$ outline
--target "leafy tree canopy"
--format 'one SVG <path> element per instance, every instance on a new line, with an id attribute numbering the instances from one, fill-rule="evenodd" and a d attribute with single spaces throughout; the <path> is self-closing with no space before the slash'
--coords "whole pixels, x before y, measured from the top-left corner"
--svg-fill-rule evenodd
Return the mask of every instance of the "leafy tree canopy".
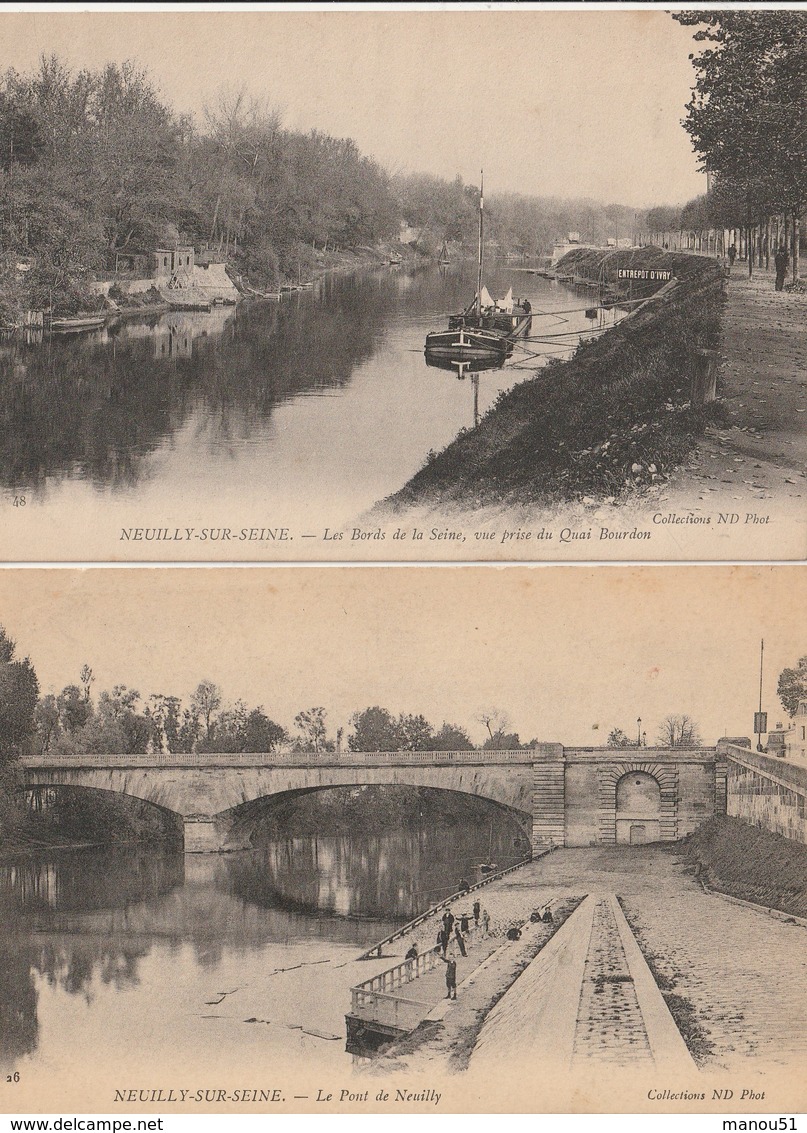
<path id="1" fill-rule="evenodd" d="M 786 712 L 791 716 L 796 713 L 800 700 L 807 700 L 807 656 L 802 656 L 798 661 L 795 667 L 783 669 L 779 676 L 777 690 L 781 702 Z"/>

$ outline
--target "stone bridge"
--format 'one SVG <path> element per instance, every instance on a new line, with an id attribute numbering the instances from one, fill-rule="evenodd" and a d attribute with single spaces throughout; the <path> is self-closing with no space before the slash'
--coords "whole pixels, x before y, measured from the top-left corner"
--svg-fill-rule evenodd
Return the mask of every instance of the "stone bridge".
<path id="1" fill-rule="evenodd" d="M 714 813 L 726 810 L 726 762 L 719 748 L 675 749 L 643 748 L 567 748 L 558 743 L 544 743 L 527 750 L 431 752 L 214 754 L 90 755 L 63 757 L 44 755 L 23 762 L 25 789 L 38 789 L 68 786 L 111 792 L 137 798 L 182 818 L 186 852 L 239 849 L 238 820 L 248 806 L 262 799 L 343 786 L 401 784 L 474 794 L 510 809 L 530 833 L 534 850 L 551 844 L 577 846 L 676 839 L 685 835 Z"/>

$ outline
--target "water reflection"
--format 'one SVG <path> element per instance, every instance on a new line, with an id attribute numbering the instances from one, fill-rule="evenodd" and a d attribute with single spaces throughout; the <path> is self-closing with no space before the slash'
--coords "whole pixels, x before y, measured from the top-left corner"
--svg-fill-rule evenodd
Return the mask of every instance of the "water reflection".
<path id="1" fill-rule="evenodd" d="M 197 1028 L 199 1019 L 229 1019 L 231 1045 L 237 1053 L 246 1042 L 244 1022 L 262 1016 L 269 995 L 280 1028 L 270 1041 L 282 1045 L 288 1030 L 304 1017 L 310 1030 L 339 1035 L 350 979 L 343 969 L 368 945 L 453 888 L 462 875 L 474 880 L 476 866 L 493 852 L 501 866 L 524 853 L 508 830 L 400 831 L 366 837 L 289 838 L 270 842 L 260 850 L 226 855 L 184 855 L 133 846 L 39 854 L 0 865 L 0 1061 L 5 1069 L 28 1057 L 67 1067 L 80 1049 L 89 1057 L 103 1057 L 104 1043 L 143 1049 L 164 1044 L 177 1056 L 191 1058 L 204 1039 Z M 232 995 L 232 1007 L 221 1006 L 220 989 Z"/>
<path id="2" fill-rule="evenodd" d="M 315 289 L 277 302 L 244 303 L 237 307 L 136 318 L 78 337 L 51 337 L 38 344 L 15 339 L 0 341 L 0 391 L 3 427 L 0 431 L 0 484 L 28 495 L 41 523 L 92 508 L 95 521 L 132 522 L 154 506 L 153 516 L 164 515 L 167 500 L 185 522 L 196 523 L 199 501 L 204 501 L 207 523 L 212 510 L 244 502 L 244 483 L 250 484 L 250 496 L 286 523 L 326 509 L 330 525 L 350 519 L 403 484 L 421 466 L 429 450 L 447 444 L 468 421 L 467 387 L 441 382 L 422 357 L 425 333 L 466 303 L 474 281 L 461 270 L 410 272 L 401 269 L 327 279 Z M 582 305 L 582 299 L 550 282 L 501 270 L 490 282 L 500 290 L 511 284 L 533 303 L 535 333 L 556 325 L 539 312 Z M 540 360 L 526 357 L 522 343 L 505 369 L 489 375 L 478 393 L 477 414 L 486 412 L 500 391 L 526 376 Z M 562 324 L 570 348 L 587 325 L 582 311 Z"/>

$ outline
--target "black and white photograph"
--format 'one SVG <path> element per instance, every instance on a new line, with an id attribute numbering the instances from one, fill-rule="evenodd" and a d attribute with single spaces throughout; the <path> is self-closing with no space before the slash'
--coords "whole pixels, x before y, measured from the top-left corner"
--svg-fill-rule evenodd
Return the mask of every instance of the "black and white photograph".
<path id="1" fill-rule="evenodd" d="M 799 559 L 807 553 L 803 256 L 805 192 L 804 91 L 807 14 L 800 8 L 675 11 L 627 6 L 384 8 L 161 10 L 131 9 L 0 11 L 0 554 L 4 561 L 643 561 Z"/>
<path id="2" fill-rule="evenodd" d="M 803 1111 L 807 956 L 807 655 L 804 619 L 807 567 L 621 567 L 9 569 L 0 572 L 0 954 L 0 1059 L 7 1112 L 184 1113 L 782 1113 Z"/>

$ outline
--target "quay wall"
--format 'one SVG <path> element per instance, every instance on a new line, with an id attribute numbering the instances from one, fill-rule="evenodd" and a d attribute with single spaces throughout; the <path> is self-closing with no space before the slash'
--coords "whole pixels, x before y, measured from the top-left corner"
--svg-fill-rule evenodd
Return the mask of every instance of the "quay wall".
<path id="1" fill-rule="evenodd" d="M 721 743 L 719 747 L 727 763 L 727 814 L 759 827 L 807 845 L 807 768 L 735 744 Z"/>

